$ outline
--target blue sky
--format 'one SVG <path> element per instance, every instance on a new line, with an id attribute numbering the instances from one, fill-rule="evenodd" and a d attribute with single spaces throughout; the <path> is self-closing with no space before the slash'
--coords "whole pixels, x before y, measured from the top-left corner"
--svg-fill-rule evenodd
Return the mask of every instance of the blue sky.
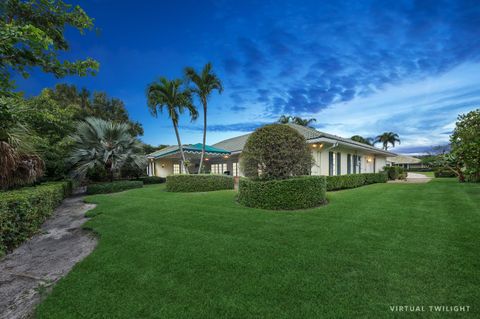
<path id="1" fill-rule="evenodd" d="M 101 63 L 100 71 L 96 77 L 57 79 L 37 72 L 27 80 L 18 80 L 18 88 L 34 95 L 43 88 L 59 83 L 71 83 L 86 87 L 92 91 L 101 90 L 124 101 L 132 118 L 141 122 L 146 130 L 142 140 L 151 144 L 175 144 L 175 139 L 171 123 L 166 116 L 156 119 L 151 117 L 146 107 L 145 94 L 146 85 L 161 76 L 181 77 L 184 66 L 199 68 L 210 60 L 224 84 L 223 95 L 215 94 L 210 98 L 208 144 L 253 130 L 257 126 L 274 121 L 282 114 L 317 118 L 317 129 L 347 137 L 353 135 L 374 136 L 388 130 L 399 134 L 402 142 L 394 151 L 406 153 L 416 153 L 447 142 L 457 115 L 476 108 L 480 105 L 480 7 L 478 1 L 243 1 L 127 1 L 99 0 L 78 2 L 94 20 L 99 31 L 82 36 L 70 29 L 67 35 L 72 45 L 66 57 L 72 58 L 93 57 Z M 185 118 L 181 123 L 181 135 L 184 143 L 195 143 L 201 140 L 202 120 L 192 124 Z"/>

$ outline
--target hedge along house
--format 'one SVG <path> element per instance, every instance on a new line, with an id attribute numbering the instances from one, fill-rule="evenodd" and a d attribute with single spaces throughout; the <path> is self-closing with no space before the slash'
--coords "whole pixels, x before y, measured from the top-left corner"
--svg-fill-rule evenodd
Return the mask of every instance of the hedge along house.
<path id="1" fill-rule="evenodd" d="M 380 172 L 387 163 L 387 157 L 397 156 L 396 154 L 342 137 L 318 131 L 314 129 L 294 124 L 285 124 L 295 129 L 304 136 L 311 149 L 314 162 L 311 169 L 311 175 L 325 175 L 329 176 L 351 174 Z M 238 162 L 245 144 L 250 134 L 247 134 L 228 139 L 206 147 L 206 157 L 204 162 L 205 173 L 218 174 L 224 174 L 236 176 L 243 176 Z M 169 175 L 184 173 L 178 146 L 171 146 L 147 155 L 148 163 L 147 172 L 149 176 L 156 176 L 165 177 Z M 184 145 L 185 156 L 190 163 L 190 173 L 197 173 L 201 151 L 201 144 Z"/>

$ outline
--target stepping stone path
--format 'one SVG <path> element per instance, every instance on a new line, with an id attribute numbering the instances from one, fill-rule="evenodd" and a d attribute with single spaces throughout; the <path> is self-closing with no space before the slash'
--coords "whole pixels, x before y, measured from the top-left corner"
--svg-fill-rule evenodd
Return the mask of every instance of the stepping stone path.
<path id="1" fill-rule="evenodd" d="M 74 265 L 90 254 L 96 246 L 97 241 L 92 233 L 80 227 L 88 220 L 85 216 L 86 212 L 96 205 L 83 203 L 83 196 L 75 196 L 65 199 L 41 228 L 40 232 L 9 254 L 0 259 L 0 318 L 4 319 L 29 318 L 36 306 L 58 280 L 66 275 Z"/>

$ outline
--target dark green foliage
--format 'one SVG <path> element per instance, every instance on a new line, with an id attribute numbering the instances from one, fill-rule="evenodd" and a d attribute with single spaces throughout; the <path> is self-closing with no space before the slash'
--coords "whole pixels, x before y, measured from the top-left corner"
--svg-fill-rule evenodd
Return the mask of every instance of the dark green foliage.
<path id="1" fill-rule="evenodd" d="M 4 252 L 11 250 L 35 233 L 48 216 L 50 216 L 54 209 L 63 199 L 71 194 L 72 188 L 72 182 L 63 182 L 47 183 L 33 187 L 28 187 L 17 190 L 4 192 L 0 192 L 0 255 Z"/>
<path id="2" fill-rule="evenodd" d="M 304 137 L 294 129 L 286 125 L 280 124 L 273 124 L 264 126 L 258 129 L 249 136 L 244 148 L 240 159 L 242 168 L 246 177 L 265 180 L 278 179 L 283 179 L 295 176 L 309 175 L 312 163 L 311 153 Z"/>
<path id="3" fill-rule="evenodd" d="M 45 72 L 53 74 L 58 78 L 70 75 L 80 75 L 95 74 L 99 67 L 99 63 L 89 58 L 82 60 L 71 61 L 65 60 L 59 56 L 64 51 L 69 51 L 69 45 L 64 34 L 67 29 L 76 28 L 82 35 L 85 30 L 91 30 L 93 26 L 93 20 L 84 11 L 81 7 L 68 4 L 60 0 L 32 0 L 28 1 L 16 0 L 2 0 L 0 4 L 0 38 L 2 39 L 0 47 L 0 93 L 9 92 L 13 87 L 12 79 L 17 74 L 27 78 L 30 70 L 35 67 L 39 67 Z"/>
<path id="4" fill-rule="evenodd" d="M 445 177 L 449 177 L 447 178 L 453 177 L 457 177 L 457 174 L 453 171 L 451 169 L 445 168 L 437 168 L 439 169 L 435 170 L 434 175 L 436 178 Z"/>
<path id="5" fill-rule="evenodd" d="M 458 121 L 456 122 L 456 126 L 450 138 L 451 144 L 451 150 L 452 156 L 456 158 L 458 162 L 462 163 L 463 167 L 458 170 L 460 181 L 464 181 L 476 182 L 480 181 L 480 109 L 476 109 L 466 114 L 462 114 L 458 116 Z"/>
<path id="6" fill-rule="evenodd" d="M 407 175 L 407 174 L 406 170 L 402 167 L 396 166 L 385 166 L 384 169 L 388 176 L 389 181 L 390 180 L 405 179 Z"/>
<path id="7" fill-rule="evenodd" d="M 143 187 L 143 181 L 131 181 L 125 180 L 127 181 L 116 181 L 107 183 L 103 183 L 91 184 L 87 186 L 87 194 L 96 194 L 113 193 L 122 191 L 130 189 L 139 188 Z"/>
<path id="8" fill-rule="evenodd" d="M 164 183 L 166 182 L 166 178 L 162 177 L 154 176 L 144 176 L 137 179 L 143 182 L 143 184 L 159 184 Z"/>
<path id="9" fill-rule="evenodd" d="M 172 175 L 167 177 L 166 182 L 166 187 L 167 191 L 172 192 L 201 192 L 221 190 L 230 189 L 234 189 L 234 181 L 232 176 L 221 175 L 199 174 L 194 175 Z"/>
<path id="10" fill-rule="evenodd" d="M 388 178 L 387 174 L 382 172 L 383 173 L 371 173 L 357 174 L 334 176 L 327 176 L 327 190 L 329 191 L 359 187 L 365 185 L 376 183 L 386 183 Z"/>
<path id="11" fill-rule="evenodd" d="M 326 202 L 326 180 L 325 176 L 302 176 L 287 179 L 263 181 L 244 178 L 240 179 L 238 198 L 240 204 L 250 207 L 277 210 L 289 210 L 309 208 L 318 206 Z"/>

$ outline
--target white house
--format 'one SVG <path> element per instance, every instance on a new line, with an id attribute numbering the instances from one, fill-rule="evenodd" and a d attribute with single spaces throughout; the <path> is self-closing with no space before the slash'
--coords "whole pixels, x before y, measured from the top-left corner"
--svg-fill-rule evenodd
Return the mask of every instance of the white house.
<path id="1" fill-rule="evenodd" d="M 386 158 L 396 156 L 396 154 L 346 138 L 318 131 L 314 129 L 294 124 L 286 124 L 295 129 L 305 137 L 311 149 L 314 163 L 311 169 L 311 175 L 338 175 L 380 172 L 386 165 Z M 239 158 L 250 134 L 247 134 L 228 139 L 206 147 L 205 173 L 239 176 L 243 175 L 239 165 Z M 172 174 L 179 174 L 183 172 L 178 146 L 171 146 L 147 155 L 149 165 L 147 171 L 149 176 L 156 176 L 165 177 Z M 189 172 L 197 172 L 201 150 L 201 144 L 183 146 L 188 161 L 191 168 Z"/>

